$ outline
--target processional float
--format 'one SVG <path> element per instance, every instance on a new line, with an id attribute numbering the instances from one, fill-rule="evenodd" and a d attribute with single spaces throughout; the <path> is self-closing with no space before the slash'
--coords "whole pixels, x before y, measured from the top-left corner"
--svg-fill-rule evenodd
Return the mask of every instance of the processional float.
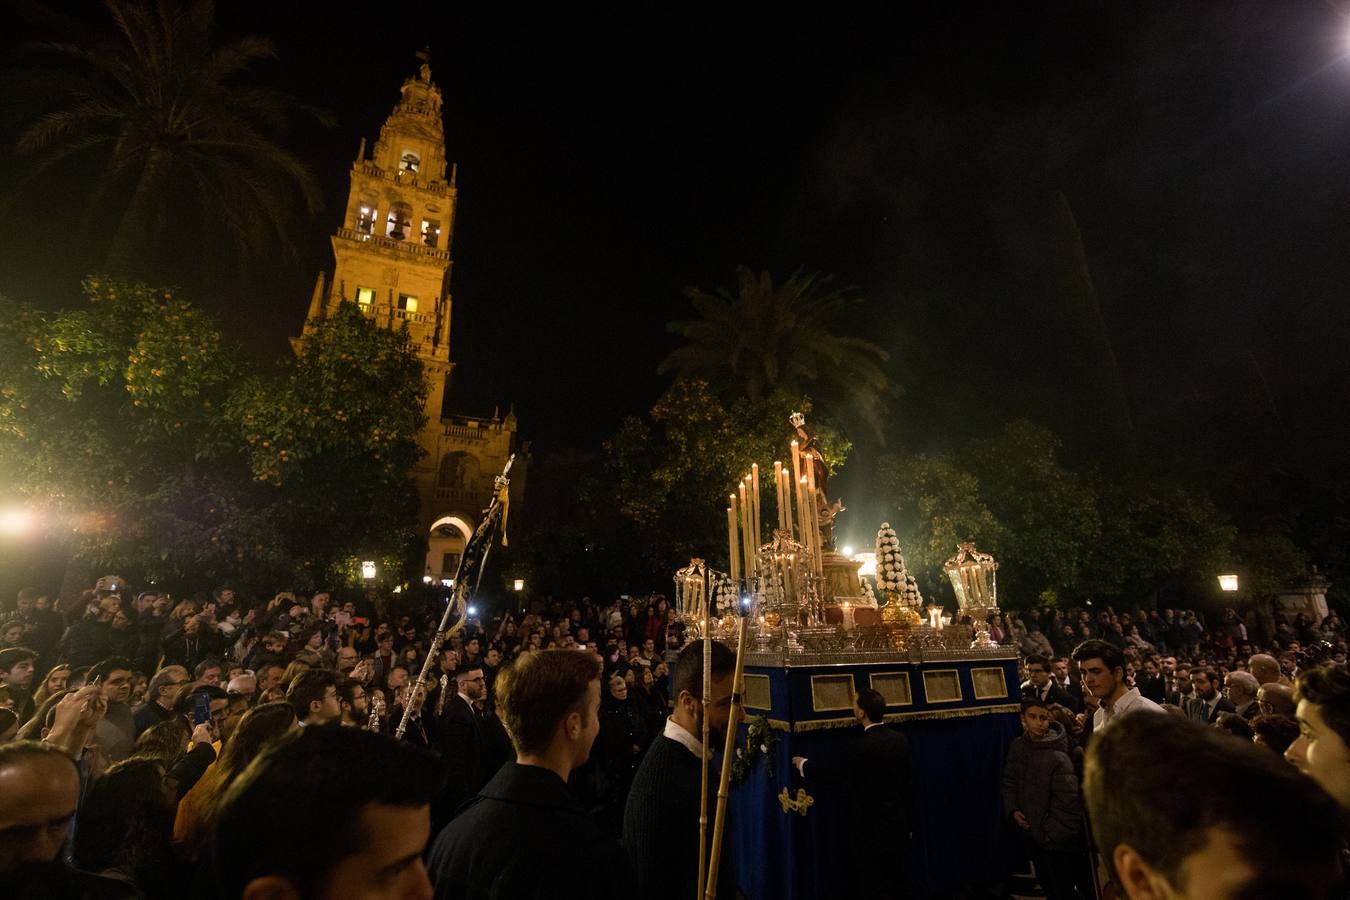
<path id="1" fill-rule="evenodd" d="M 727 567 L 723 572 L 696 558 L 674 575 L 675 610 L 689 640 L 712 638 L 737 649 L 732 706 L 709 839 L 707 761 L 700 821 L 699 900 L 714 900 L 723 834 L 731 828 L 741 889 L 752 900 L 833 897 L 842 889 L 837 869 L 850 864 L 847 842 L 851 824 L 839 789 L 799 779 L 789 764 L 791 757 L 845 751 L 857 691 L 874 688 L 886 699 L 886 722 L 900 726 L 911 746 L 911 772 L 876 773 L 876 778 L 905 778 L 911 787 L 913 836 L 895 835 L 895 875 L 914 896 L 940 896 L 977 871 L 966 851 L 972 838 L 992 848 L 1002 836 L 999 782 L 1005 748 L 1017 729 L 1017 653 L 990 640 L 987 622 L 997 608 L 996 560 L 963 542 L 942 569 L 955 594 L 955 617 L 937 603 L 926 604 L 889 522 L 879 528 L 874 554 L 850 559 L 835 547 L 835 521 L 845 506 L 827 494 L 829 468 L 801 413 L 793 413 L 789 462 L 774 462 L 771 471 L 753 463 L 727 500 Z M 703 702 L 710 704 L 710 643 L 705 640 Z M 766 517 L 760 502 L 773 489 L 773 520 Z M 706 713 L 703 738 L 705 756 L 709 751 Z"/>

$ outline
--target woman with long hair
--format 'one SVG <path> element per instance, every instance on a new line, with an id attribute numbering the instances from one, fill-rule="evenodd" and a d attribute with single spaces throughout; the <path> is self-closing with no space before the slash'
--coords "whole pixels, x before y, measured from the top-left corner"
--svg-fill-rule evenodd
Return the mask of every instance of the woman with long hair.
<path id="1" fill-rule="evenodd" d="M 311 664 L 301 661 L 297 659 L 290 662 L 287 666 L 283 675 L 281 685 L 287 690 L 297 677 L 312 668 Z"/>
<path id="2" fill-rule="evenodd" d="M 181 857 L 189 863 L 196 862 L 205 846 L 219 801 L 225 791 L 265 746 L 296 726 L 296 715 L 288 703 L 270 703 L 256 707 L 245 714 L 218 758 L 179 803 L 172 829 L 174 844 Z"/>
<path id="3" fill-rule="evenodd" d="M 156 759 L 132 758 L 112 766 L 103 777 L 93 782 L 79 809 L 74 847 L 75 865 L 84 870 L 132 882 L 150 899 L 182 897 L 187 886 L 182 868 L 175 863 L 170 842 L 174 800 L 164 787 L 164 767 Z"/>
<path id="4" fill-rule="evenodd" d="M 52 694 L 61 692 L 66 689 L 72 670 L 70 665 L 61 663 L 49 670 L 34 694 L 33 699 L 35 706 L 40 707 Z"/>

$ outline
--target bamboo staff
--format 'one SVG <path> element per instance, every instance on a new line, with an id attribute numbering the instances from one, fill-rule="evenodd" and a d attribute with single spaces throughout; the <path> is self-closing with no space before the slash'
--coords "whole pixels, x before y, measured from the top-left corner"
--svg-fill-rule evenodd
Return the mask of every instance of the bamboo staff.
<path id="1" fill-rule="evenodd" d="M 710 572 L 707 577 L 703 616 L 703 688 L 702 767 L 699 828 L 699 852 L 696 900 L 700 900 L 707 882 L 707 828 L 710 730 L 712 645 L 710 631 L 712 580 Z"/>
<path id="2" fill-rule="evenodd" d="M 732 687 L 732 705 L 728 721 L 719 784 L 711 852 L 707 867 L 707 885 L 703 900 L 715 900 L 722 839 L 724 831 L 732 760 L 735 750 L 738 722 L 742 709 L 741 693 L 743 677 L 746 622 L 745 610 L 741 610 L 738 626 L 737 654 Z M 705 743 L 704 752 L 706 757 L 707 714 L 705 710 Z M 708 671 L 705 667 L 705 684 Z"/>

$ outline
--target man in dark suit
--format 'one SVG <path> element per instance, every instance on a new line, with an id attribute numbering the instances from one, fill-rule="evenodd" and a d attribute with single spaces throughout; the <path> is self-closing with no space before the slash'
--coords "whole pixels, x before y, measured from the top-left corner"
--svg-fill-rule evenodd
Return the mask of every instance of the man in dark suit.
<path id="1" fill-rule="evenodd" d="M 1052 678 L 1049 661 L 1046 657 L 1038 655 L 1027 656 L 1025 664 L 1028 680 L 1020 686 L 1023 698 L 1033 697 L 1049 706 L 1055 704 L 1061 705 L 1072 711 L 1077 711 L 1078 705 L 1072 696 Z"/>
<path id="2" fill-rule="evenodd" d="M 1083 711 L 1083 691 L 1081 680 L 1070 673 L 1070 659 L 1066 656 L 1057 656 L 1051 661 L 1052 683 L 1061 688 L 1068 696 L 1072 702 L 1068 706 L 1075 713 Z"/>
<path id="3" fill-rule="evenodd" d="M 485 682 L 481 666 L 460 667 L 447 688 L 457 692 L 446 697 L 439 717 L 435 719 L 432 730 L 433 744 L 445 763 L 446 781 L 444 790 L 433 805 L 433 827 L 439 827 L 450 819 L 461 804 L 478 793 L 491 773 L 485 774 L 485 742 L 475 705 L 485 695 Z"/>
<path id="4" fill-rule="evenodd" d="M 1206 724 L 1213 724 L 1221 713 L 1234 713 L 1236 709 L 1232 702 L 1222 695 L 1219 677 L 1213 669 L 1196 668 L 1191 671 L 1191 677 L 1196 699 L 1187 702 L 1185 707 L 1188 717 Z"/>
<path id="5" fill-rule="evenodd" d="M 793 765 L 805 780 L 842 784 L 846 790 L 850 817 L 863 844 L 856 858 L 869 863 L 850 867 L 850 896 L 885 899 L 899 896 L 904 877 L 893 868 L 872 864 L 882 859 L 896 859 L 896 848 L 909 838 L 910 769 L 908 743 L 904 735 L 884 724 L 885 700 L 878 691 L 867 689 L 859 693 L 855 702 L 854 714 L 864 728 L 843 753 L 810 758 L 793 757 Z"/>
<path id="6" fill-rule="evenodd" d="M 1152 658 L 1143 660 L 1141 672 L 1137 673 L 1135 686 L 1140 690 L 1141 695 L 1160 704 L 1164 702 L 1166 690 L 1165 682 L 1159 670 L 1158 663 Z"/>
<path id="7" fill-rule="evenodd" d="M 475 900 L 480 897 L 519 900 L 615 900 L 635 896 L 632 873 L 620 845 L 600 829 L 567 785 L 570 775 L 586 761 L 599 729 L 601 659 L 597 655 L 574 650 L 552 649 L 523 655 L 499 675 L 497 700 L 515 749 L 515 761 L 505 764 L 479 792 L 476 798 L 433 842 L 427 865 L 437 900 Z"/>

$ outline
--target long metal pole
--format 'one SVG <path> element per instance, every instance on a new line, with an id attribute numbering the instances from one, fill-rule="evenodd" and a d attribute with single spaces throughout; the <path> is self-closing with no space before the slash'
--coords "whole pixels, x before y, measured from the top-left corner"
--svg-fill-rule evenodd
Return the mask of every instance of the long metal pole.
<path id="1" fill-rule="evenodd" d="M 703 613 L 703 626 L 702 747 L 702 771 L 700 797 L 699 850 L 696 900 L 702 898 L 707 877 L 707 844 L 710 724 L 709 715 L 711 704 L 711 669 L 712 649 L 710 629 L 711 612 L 712 580 L 710 571 L 705 579 L 706 586 Z"/>
<path id="2" fill-rule="evenodd" d="M 727 726 L 718 792 L 711 851 L 707 871 L 707 884 L 703 900 L 715 900 L 722 839 L 724 831 L 732 760 L 734 755 L 738 723 L 743 708 L 741 699 L 745 653 L 746 615 L 741 615 L 738 622 L 737 655 L 733 680 L 732 705 Z M 705 736 L 707 728 L 705 713 Z"/>

